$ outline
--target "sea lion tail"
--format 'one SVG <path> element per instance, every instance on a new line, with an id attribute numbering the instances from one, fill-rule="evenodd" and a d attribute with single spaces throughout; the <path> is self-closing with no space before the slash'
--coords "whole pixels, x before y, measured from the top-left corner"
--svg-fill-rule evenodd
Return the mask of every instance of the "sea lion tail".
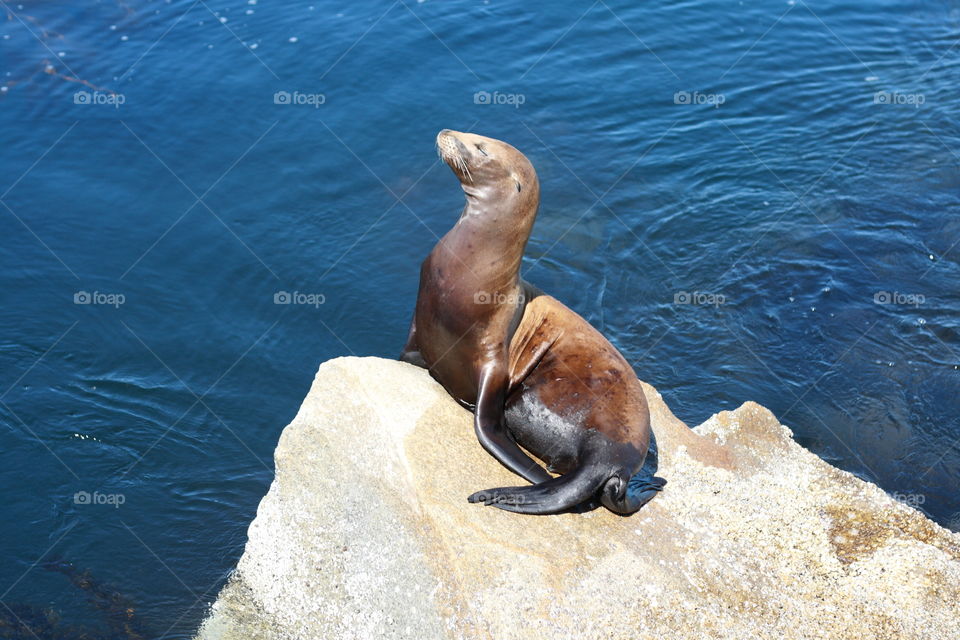
<path id="1" fill-rule="evenodd" d="M 521 487 L 503 487 L 477 492 L 468 497 L 468 501 L 472 503 L 481 502 L 487 505 L 518 513 L 544 515 L 567 511 L 583 503 L 595 495 L 611 476 L 610 470 L 585 461 L 582 465 L 563 475 L 534 485 Z"/>

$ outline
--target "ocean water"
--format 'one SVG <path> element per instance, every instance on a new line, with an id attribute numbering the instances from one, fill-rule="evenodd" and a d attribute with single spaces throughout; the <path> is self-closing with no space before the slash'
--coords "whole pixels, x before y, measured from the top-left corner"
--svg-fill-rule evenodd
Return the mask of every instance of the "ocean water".
<path id="1" fill-rule="evenodd" d="M 75 3 L 0 2 L 0 109 L 3 125 L 0 191 L 0 395 L 3 562 L 0 566 L 0 621 L 40 620 L 52 609 L 64 634 L 95 628 L 102 637 L 124 637 L 97 606 L 116 596 L 142 637 L 189 638 L 241 553 L 247 527 L 271 481 L 274 443 L 299 406 L 319 362 L 345 354 L 396 357 L 403 343 L 416 294 L 418 264 L 459 215 L 463 194 L 434 152 L 434 136 L 445 127 L 506 139 L 527 154 L 539 172 L 543 199 L 523 274 L 601 328 L 688 425 L 752 399 L 770 408 L 807 448 L 917 507 L 945 526 L 960 530 L 960 245 L 960 101 L 960 2 L 554 2 L 539 7 L 506 1 L 280 2 L 273 0 L 109 0 Z"/>

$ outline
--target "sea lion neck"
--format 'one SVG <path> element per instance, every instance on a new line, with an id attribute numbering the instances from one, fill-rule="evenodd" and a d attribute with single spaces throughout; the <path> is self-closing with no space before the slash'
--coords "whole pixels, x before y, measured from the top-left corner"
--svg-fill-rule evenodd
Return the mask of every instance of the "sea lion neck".
<path id="1" fill-rule="evenodd" d="M 478 273 L 500 272 L 518 277 L 521 261 L 535 220 L 537 203 L 526 203 L 515 200 L 505 202 L 499 190 L 465 185 L 466 203 L 458 221 L 445 239 L 445 243 L 462 260 Z"/>

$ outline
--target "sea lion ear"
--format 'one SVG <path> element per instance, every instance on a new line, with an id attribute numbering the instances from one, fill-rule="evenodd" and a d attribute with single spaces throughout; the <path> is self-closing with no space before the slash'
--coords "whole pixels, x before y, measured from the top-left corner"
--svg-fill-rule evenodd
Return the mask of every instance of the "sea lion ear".
<path id="1" fill-rule="evenodd" d="M 520 182 L 516 176 L 517 175 L 511 175 L 511 177 L 515 182 L 517 191 L 519 192 L 523 189 Z"/>

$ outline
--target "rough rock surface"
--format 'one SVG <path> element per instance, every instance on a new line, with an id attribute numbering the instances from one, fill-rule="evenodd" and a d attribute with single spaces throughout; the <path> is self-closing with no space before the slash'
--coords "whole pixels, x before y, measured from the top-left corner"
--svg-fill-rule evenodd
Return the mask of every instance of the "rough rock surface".
<path id="1" fill-rule="evenodd" d="M 402 363 L 373 358 L 340 358 L 323 364 L 295 420 L 284 430 L 276 451 L 276 477 L 249 530 L 249 540 L 236 572 L 221 592 L 198 636 L 204 640 L 224 639 L 527 638 L 656 639 L 711 638 L 960 639 L 960 536 L 945 530 L 876 487 L 830 465 L 802 448 L 768 410 L 750 401 L 691 430 L 672 414 L 654 388 L 645 386 L 661 451 L 661 475 L 670 481 L 664 492 L 633 517 L 621 518 L 602 509 L 581 515 L 522 516 L 465 502 L 474 490 L 519 483 L 476 444 L 471 419 L 424 371 Z"/>

